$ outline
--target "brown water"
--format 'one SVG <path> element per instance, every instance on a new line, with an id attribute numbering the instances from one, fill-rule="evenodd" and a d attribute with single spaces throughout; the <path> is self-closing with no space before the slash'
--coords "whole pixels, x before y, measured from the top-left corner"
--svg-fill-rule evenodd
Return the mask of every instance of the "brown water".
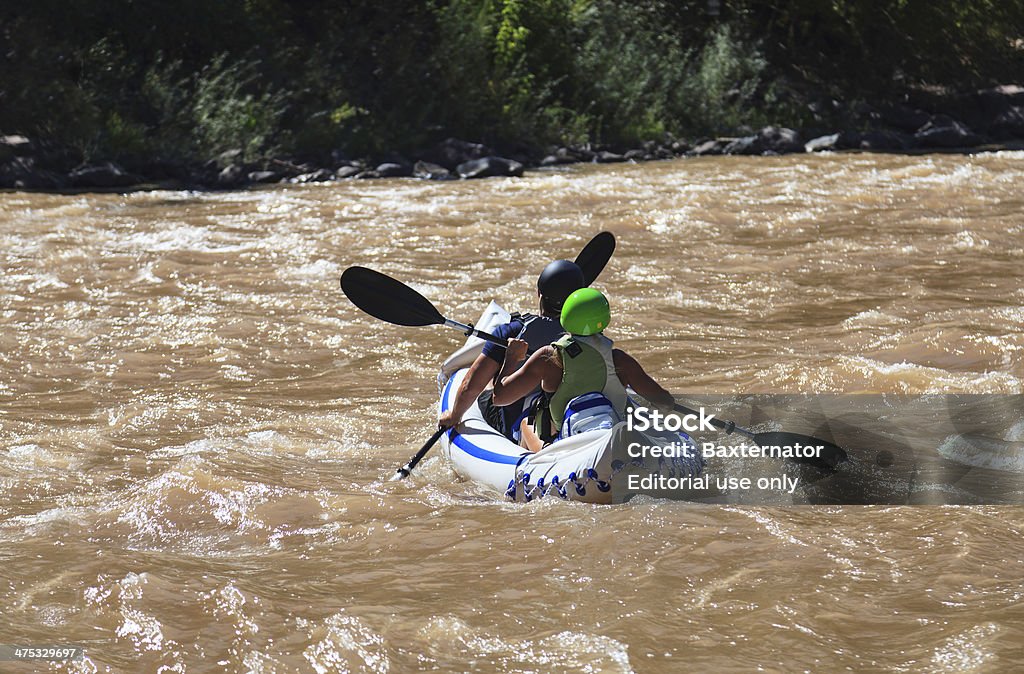
<path id="1" fill-rule="evenodd" d="M 613 296 L 615 338 L 671 390 L 695 393 L 796 392 L 1021 393 L 1024 376 L 1024 153 L 972 156 L 821 156 L 702 159 L 533 173 L 523 179 L 434 184 L 400 180 L 287 187 L 224 194 L 0 195 L 0 644 L 83 644 L 87 659 L 50 668 L 71 671 L 638 671 L 1007 671 L 1024 668 L 1024 509 L 1004 507 L 743 508 L 645 500 L 605 508 L 549 501 L 519 506 L 457 479 L 439 455 L 428 458 L 409 482 L 385 482 L 432 430 L 436 366 L 463 338 L 446 328 L 398 328 L 361 315 L 340 292 L 337 277 L 351 263 L 371 266 L 410 282 L 452 318 L 471 322 L 491 297 L 530 310 L 535 276 L 547 260 L 573 256 L 597 230 L 615 232 L 619 249 L 598 283 Z M 48 665 L 1 662 L 0 671 L 35 671 Z"/>

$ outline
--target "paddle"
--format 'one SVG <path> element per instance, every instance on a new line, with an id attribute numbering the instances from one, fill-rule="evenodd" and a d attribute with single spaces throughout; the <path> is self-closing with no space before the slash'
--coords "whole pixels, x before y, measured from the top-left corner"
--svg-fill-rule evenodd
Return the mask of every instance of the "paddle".
<path id="1" fill-rule="evenodd" d="M 380 320 L 402 326 L 444 325 L 460 330 L 467 336 L 472 335 L 505 347 L 506 341 L 462 323 L 444 317 L 429 300 L 407 285 L 385 274 L 364 267 L 354 266 L 345 270 L 341 277 L 341 288 L 346 295 L 358 308 Z"/>
<path id="2" fill-rule="evenodd" d="M 609 232 L 600 232 L 591 239 L 581 251 L 574 261 L 583 271 L 585 286 L 590 286 L 596 279 L 604 268 L 614 252 L 616 243 L 613 235 Z"/>
<path id="3" fill-rule="evenodd" d="M 835 472 L 837 464 L 847 459 L 847 454 L 842 448 L 830 442 L 807 435 L 778 431 L 755 433 L 738 426 L 734 422 L 721 420 L 716 417 L 710 420 L 711 425 L 722 430 L 728 435 L 735 431 L 740 433 L 750 438 L 759 446 L 791 446 L 798 443 L 805 446 L 816 447 L 821 447 L 816 456 L 804 457 L 790 457 L 791 461 L 815 466 L 829 472 Z M 699 413 L 676 402 L 674 409 L 685 414 L 699 416 Z"/>

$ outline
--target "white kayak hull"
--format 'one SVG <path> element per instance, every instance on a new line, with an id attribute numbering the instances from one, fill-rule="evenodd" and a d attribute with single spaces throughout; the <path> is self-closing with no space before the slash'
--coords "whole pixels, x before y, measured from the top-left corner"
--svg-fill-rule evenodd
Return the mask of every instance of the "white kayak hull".
<path id="1" fill-rule="evenodd" d="M 684 433 L 641 434 L 627 429 L 624 421 L 611 429 L 590 431 L 554 442 L 534 454 L 517 445 L 487 423 L 478 404 L 474 403 L 456 426 L 441 436 L 442 451 L 460 476 L 492 488 L 511 500 L 527 501 L 548 496 L 592 503 L 604 504 L 624 501 L 622 480 L 615 481 L 615 476 L 625 470 L 630 459 L 624 449 L 631 442 L 662 445 L 674 442 L 693 449 L 692 457 L 675 459 L 658 467 L 676 474 L 698 474 L 704 465 L 692 440 Z M 470 337 L 464 346 L 447 359 L 438 377 L 440 392 L 439 411 L 449 410 L 468 367 L 482 351 L 483 341 Z M 508 313 L 492 302 L 475 326 L 485 331 L 510 319 Z"/>

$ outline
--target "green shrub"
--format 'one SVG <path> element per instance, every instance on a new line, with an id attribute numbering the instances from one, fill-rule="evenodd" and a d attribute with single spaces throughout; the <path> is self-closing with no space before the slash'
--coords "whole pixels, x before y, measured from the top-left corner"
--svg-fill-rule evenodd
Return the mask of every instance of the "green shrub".
<path id="1" fill-rule="evenodd" d="M 245 161 L 253 161 L 274 150 L 273 139 L 279 129 L 278 124 L 285 110 L 286 97 L 283 93 L 260 85 L 259 61 L 229 61 L 226 54 L 221 54 L 201 71 L 196 80 L 194 98 L 191 108 L 195 146 L 200 153 L 208 157 L 230 149 L 242 149 Z"/>

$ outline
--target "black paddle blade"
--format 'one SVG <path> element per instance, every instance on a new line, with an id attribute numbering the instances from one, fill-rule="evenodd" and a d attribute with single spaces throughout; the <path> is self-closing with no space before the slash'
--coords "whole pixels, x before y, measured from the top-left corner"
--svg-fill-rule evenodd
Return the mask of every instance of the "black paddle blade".
<path id="1" fill-rule="evenodd" d="M 341 288 L 349 299 L 364 312 L 381 320 L 403 326 L 419 326 L 444 324 L 445 320 L 429 300 L 413 289 L 401 282 L 382 273 L 364 267 L 354 266 L 345 270 L 341 277 Z"/>
<path id="2" fill-rule="evenodd" d="M 822 447 L 817 456 L 801 457 L 792 457 L 790 461 L 812 465 L 830 471 L 836 470 L 837 465 L 847 459 L 847 454 L 842 448 L 830 442 L 807 435 L 778 431 L 774 432 L 755 433 L 754 440 L 758 446 L 793 446 L 797 444 L 813 447 Z"/>
<path id="3" fill-rule="evenodd" d="M 585 286 L 589 286 L 594 282 L 606 265 L 613 253 L 616 245 L 614 235 L 609 232 L 600 232 L 591 239 L 581 251 L 574 262 L 583 270 Z"/>

